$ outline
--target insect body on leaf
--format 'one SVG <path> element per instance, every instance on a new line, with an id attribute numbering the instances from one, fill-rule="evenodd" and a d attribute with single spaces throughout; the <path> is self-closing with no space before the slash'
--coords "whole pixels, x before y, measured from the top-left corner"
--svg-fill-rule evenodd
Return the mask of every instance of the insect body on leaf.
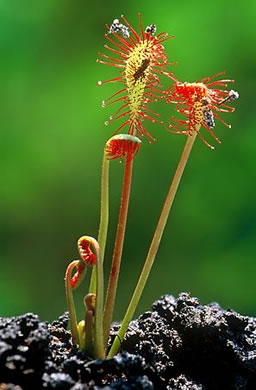
<path id="1" fill-rule="evenodd" d="M 202 106 L 203 118 L 204 124 L 205 124 L 211 129 L 213 129 L 215 126 L 214 116 L 211 108 L 210 107 L 210 102 L 209 98 L 202 98 Z"/>
<path id="2" fill-rule="evenodd" d="M 135 82 L 139 79 L 145 76 L 145 71 L 148 67 L 150 63 L 150 59 L 144 59 L 141 64 L 140 68 L 138 68 L 134 74 L 134 78 Z"/>

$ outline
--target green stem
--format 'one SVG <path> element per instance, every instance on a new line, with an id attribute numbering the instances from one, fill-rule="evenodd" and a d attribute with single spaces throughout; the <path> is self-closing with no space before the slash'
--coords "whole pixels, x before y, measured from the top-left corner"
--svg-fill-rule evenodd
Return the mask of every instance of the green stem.
<path id="1" fill-rule="evenodd" d="M 70 325 L 72 337 L 73 344 L 75 345 L 79 345 L 79 336 L 77 328 L 77 320 L 74 302 L 72 289 L 71 284 L 72 272 L 75 267 L 78 268 L 80 262 L 81 261 L 78 260 L 71 262 L 67 268 L 65 276 L 65 287 L 67 304 L 69 312 L 70 320 Z"/>
<path id="2" fill-rule="evenodd" d="M 112 320 L 114 306 L 119 274 L 122 253 L 127 219 L 128 210 L 130 194 L 132 177 L 133 163 L 133 157 L 127 157 L 126 160 L 124 173 L 122 193 L 120 209 L 114 248 L 112 263 L 109 280 L 106 299 L 104 309 L 104 340 L 105 346 L 107 345 L 110 328 Z"/>
<path id="3" fill-rule="evenodd" d="M 98 240 L 101 251 L 102 263 L 104 260 L 105 248 L 108 228 L 109 216 L 109 161 L 106 157 L 104 152 L 103 159 L 102 167 L 101 188 L 101 208 L 100 223 L 98 236 Z M 93 268 L 90 282 L 89 293 L 96 293 L 96 268 Z"/>
<path id="4" fill-rule="evenodd" d="M 147 280 L 158 250 L 163 232 L 165 228 L 171 207 L 181 179 L 182 175 L 190 154 L 194 142 L 197 134 L 195 130 L 192 135 L 188 137 L 181 157 L 173 179 L 168 193 L 151 243 L 140 277 L 125 315 L 120 328 L 107 357 L 108 358 L 112 358 L 118 351 L 126 331 L 133 316 Z"/>
<path id="5" fill-rule="evenodd" d="M 104 342 L 103 333 L 103 311 L 104 289 L 103 266 L 100 248 L 98 243 L 95 239 L 91 237 L 87 237 L 93 247 L 97 259 L 96 266 L 96 293 L 95 316 L 94 339 L 94 357 L 103 359 L 105 356 Z"/>
<path id="6" fill-rule="evenodd" d="M 88 293 L 84 298 L 85 312 L 85 316 L 84 321 L 80 322 L 85 324 L 84 325 L 80 334 L 80 344 L 81 346 L 89 356 L 94 357 L 94 330 L 95 312 L 96 294 L 92 293 L 92 294 Z M 84 336 L 84 343 L 82 346 L 81 340 L 81 338 L 83 342 L 83 334 Z M 78 323 L 78 327 L 79 329 L 79 325 Z"/>
<path id="7" fill-rule="evenodd" d="M 85 340 L 86 340 L 85 344 L 86 348 L 85 350 L 89 356 L 95 357 L 94 356 L 94 350 L 93 335 L 94 317 L 93 313 L 91 310 L 87 310 L 85 316 Z"/>

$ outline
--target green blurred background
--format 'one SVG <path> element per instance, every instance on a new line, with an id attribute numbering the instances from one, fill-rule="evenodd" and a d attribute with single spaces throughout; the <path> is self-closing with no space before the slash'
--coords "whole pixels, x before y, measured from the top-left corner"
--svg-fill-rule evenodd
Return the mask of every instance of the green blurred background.
<path id="1" fill-rule="evenodd" d="M 149 308 L 153 300 L 166 293 L 177 294 L 182 291 L 189 291 L 204 303 L 217 301 L 226 308 L 230 307 L 245 314 L 256 315 L 255 170 L 255 45 L 253 31 L 255 12 L 254 2 L 213 1 L 131 1 L 127 2 L 71 0 L 0 0 L 1 96 L 1 170 L 0 225 L 1 230 L 0 261 L 0 316 L 8 316 L 30 311 L 38 312 L 43 320 L 52 320 L 66 309 L 63 278 L 68 262 L 77 258 L 76 241 L 83 233 L 97 236 L 99 213 L 101 160 L 104 144 L 114 131 L 116 124 L 106 127 L 103 122 L 119 107 L 101 108 L 101 101 L 117 91 L 118 85 L 97 86 L 96 81 L 117 77 L 117 69 L 96 64 L 97 53 L 104 50 L 104 25 L 123 14 L 138 30 L 138 12 L 142 13 L 144 26 L 156 22 L 159 31 L 167 31 L 177 37 L 165 44 L 171 61 L 178 61 L 179 65 L 172 69 L 180 80 L 192 81 L 223 71 L 236 80 L 235 89 L 240 92 L 240 100 L 233 105 L 237 107 L 236 113 L 221 116 L 232 125 L 231 131 L 218 122 L 215 131 L 222 141 L 213 152 L 197 140 L 180 186 L 154 267 L 140 303 L 137 314 Z M 141 269 L 169 185 L 185 141 L 185 137 L 170 134 L 161 127 L 148 123 L 148 129 L 158 142 L 150 145 L 145 141 L 136 159 L 128 225 L 119 285 L 115 319 L 121 319 Z M 111 163 L 111 219 L 105 268 L 109 270 L 118 213 L 123 165 L 116 161 Z M 158 109 L 164 117 L 172 115 L 173 108 L 159 104 Z M 75 295 L 82 316 L 82 290 Z M 215 144 L 214 140 L 205 133 L 208 141 Z"/>

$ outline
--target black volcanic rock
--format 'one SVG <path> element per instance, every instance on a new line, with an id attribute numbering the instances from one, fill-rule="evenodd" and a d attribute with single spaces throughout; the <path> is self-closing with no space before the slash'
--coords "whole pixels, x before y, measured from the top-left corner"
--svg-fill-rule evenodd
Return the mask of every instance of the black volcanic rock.
<path id="1" fill-rule="evenodd" d="M 144 313 L 138 319 L 131 322 L 119 354 L 112 359 L 106 360 L 94 360 L 72 346 L 71 335 L 67 329 L 68 321 L 68 313 L 61 316 L 51 324 L 39 320 L 38 316 L 30 313 L 16 317 L 0 319 L 0 390 L 107 390 L 115 389 L 124 390 L 134 389 L 143 390 L 256 390 L 256 319 L 241 315 L 230 310 L 224 310 L 217 304 L 201 305 L 198 299 L 182 292 L 177 298 L 167 295 L 154 302 L 152 310 Z M 120 325 L 113 323 L 110 340 L 113 339 Z"/>

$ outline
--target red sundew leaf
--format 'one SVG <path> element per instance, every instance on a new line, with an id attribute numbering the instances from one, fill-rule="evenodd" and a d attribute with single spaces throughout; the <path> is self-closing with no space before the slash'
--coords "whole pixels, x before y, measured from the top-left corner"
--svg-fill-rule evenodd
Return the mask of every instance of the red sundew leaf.
<path id="1" fill-rule="evenodd" d="M 169 128 L 173 128 L 176 133 L 186 134 L 191 135 L 195 130 L 199 137 L 206 145 L 212 149 L 215 148 L 207 142 L 200 133 L 198 129 L 203 126 L 218 143 L 222 143 L 221 142 L 212 130 L 215 126 L 214 118 L 218 119 L 221 123 L 230 128 L 231 126 L 226 123 L 216 112 L 232 112 L 236 109 L 232 107 L 224 105 L 223 103 L 236 100 L 239 96 L 237 92 L 232 90 L 230 91 L 222 89 L 222 87 L 227 87 L 226 83 L 235 82 L 229 79 L 212 81 L 212 79 L 226 73 L 219 73 L 206 78 L 201 81 L 190 83 L 186 82 L 182 83 L 177 81 L 175 85 L 168 88 L 165 95 L 167 103 L 177 103 L 176 111 L 186 116 L 187 121 L 182 121 L 178 119 L 172 118 L 176 125 L 173 125 L 169 120 Z M 222 105 L 229 109 L 221 109 Z M 215 86 L 221 87 L 217 90 Z M 186 130 L 179 130 L 180 127 Z"/>
<path id="2" fill-rule="evenodd" d="M 154 124 L 157 120 L 162 126 L 163 122 L 154 117 L 160 114 L 150 111 L 153 115 L 146 115 L 143 111 L 148 109 L 144 106 L 148 103 L 154 103 L 163 98 L 162 93 L 162 86 L 160 85 L 159 74 L 167 77 L 176 82 L 176 79 L 170 71 L 164 67 L 168 62 L 168 58 L 163 45 L 161 43 L 165 40 L 173 38 L 168 36 L 166 32 L 154 35 L 156 28 L 154 24 L 147 27 L 145 32 L 142 26 L 140 13 L 139 18 L 140 34 L 130 25 L 124 16 L 121 17 L 125 24 L 121 24 L 117 18 L 109 28 L 107 25 L 108 33 L 104 36 L 112 44 L 103 46 L 112 53 L 116 54 L 120 58 L 114 58 L 101 53 L 98 55 L 105 60 L 96 60 L 99 63 L 118 68 L 122 76 L 109 80 L 98 82 L 98 85 L 113 82 L 122 82 L 122 89 L 104 101 L 103 107 L 107 106 L 104 102 L 108 101 L 108 106 L 119 101 L 123 101 L 124 105 L 116 112 L 120 112 L 125 107 L 129 106 L 129 110 L 119 115 L 112 116 L 110 120 L 104 123 L 107 125 L 118 119 L 124 118 L 124 122 L 118 128 L 114 134 L 118 132 L 128 124 L 128 134 L 142 138 L 145 135 L 149 142 L 156 141 L 141 123 L 139 118 L 142 117 L 149 120 Z M 124 96 L 119 99 L 112 100 L 112 98 L 122 92 L 124 92 Z M 156 91 L 159 95 L 152 94 L 152 91 Z M 149 96 L 149 89 L 151 92 Z"/>
<path id="3" fill-rule="evenodd" d="M 78 240 L 78 249 L 81 257 L 85 262 L 88 266 L 92 266 L 96 264 L 96 257 L 95 255 L 90 248 L 90 242 L 86 238 L 82 237 Z"/>

